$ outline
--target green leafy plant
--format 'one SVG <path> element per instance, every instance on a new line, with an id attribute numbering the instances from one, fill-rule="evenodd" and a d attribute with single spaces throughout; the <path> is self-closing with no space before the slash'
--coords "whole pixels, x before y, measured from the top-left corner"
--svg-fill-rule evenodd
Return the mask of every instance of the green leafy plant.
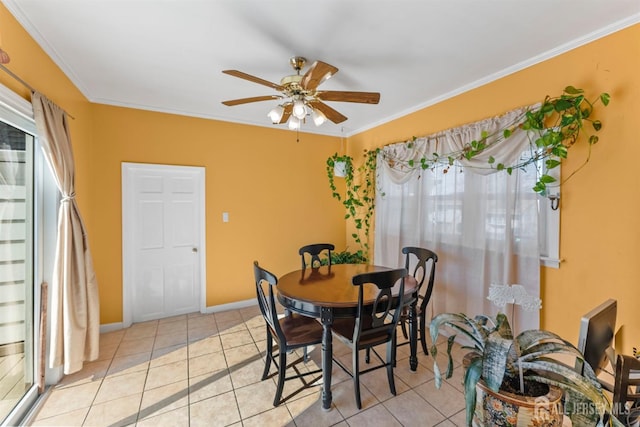
<path id="1" fill-rule="evenodd" d="M 361 248 L 358 252 L 362 255 L 364 263 L 368 262 L 369 256 L 369 233 L 371 225 L 371 220 L 375 206 L 375 183 L 376 157 L 379 150 L 364 151 L 365 162 L 357 168 L 354 167 L 352 156 L 335 154 L 326 160 L 326 169 L 332 196 L 341 202 L 345 208 L 345 219 L 352 219 L 354 226 L 354 231 L 351 236 Z M 341 195 L 336 187 L 334 170 L 336 162 L 345 162 L 345 194 Z"/>
<path id="2" fill-rule="evenodd" d="M 610 103 L 610 94 L 602 93 L 594 100 L 587 99 L 583 90 L 572 86 L 567 86 L 561 95 L 553 97 L 547 96 L 536 108 L 531 108 L 509 125 L 492 133 L 483 132 L 479 140 L 468 143 L 460 150 L 442 154 L 433 153 L 416 160 L 406 160 L 394 158 L 392 154 L 379 148 L 372 150 L 364 150 L 364 161 L 356 168 L 354 164 L 354 157 L 335 154 L 326 160 L 326 169 L 332 196 L 341 202 L 346 209 L 345 218 L 353 221 L 355 231 L 351 236 L 360 247 L 368 260 L 370 249 L 368 237 L 375 208 L 375 182 L 378 153 L 391 167 L 409 171 L 413 169 L 427 170 L 444 166 L 444 172 L 458 160 L 475 158 L 490 147 L 506 140 L 518 129 L 527 131 L 530 142 L 530 149 L 514 164 L 497 163 L 494 157 L 488 157 L 486 167 L 511 174 L 514 170 L 526 168 L 530 165 L 537 167 L 544 161 L 546 172 L 541 174 L 532 190 L 546 197 L 549 187 L 558 185 L 555 178 L 547 172 L 558 167 L 568 158 L 569 149 L 582 139 L 586 139 L 588 150 L 587 156 L 583 163 L 565 178 L 563 182 L 567 180 L 588 163 L 591 155 L 591 146 L 597 143 L 600 138 L 594 134 L 602 129 L 603 123 L 594 116 L 594 107 L 599 102 L 606 106 Z M 334 172 L 335 163 L 341 161 L 346 162 L 345 194 L 341 195 L 337 189 Z M 407 144 L 413 144 L 417 138 L 413 137 Z M 580 138 L 583 133 L 587 134 L 586 138 Z"/>
<path id="3" fill-rule="evenodd" d="M 359 250 L 355 252 L 351 252 L 346 249 L 344 251 L 336 252 L 331 252 L 331 260 L 332 264 L 361 264 L 367 262 L 367 258 L 362 250 Z M 321 260 L 321 265 L 328 265 L 328 260 L 326 257 Z"/>
<path id="4" fill-rule="evenodd" d="M 436 361 L 438 350 L 435 344 L 442 329 L 449 326 L 455 333 L 448 337 L 447 348 L 448 363 L 445 378 L 451 378 L 454 367 L 451 351 L 458 332 L 472 343 L 462 348 L 471 350 L 466 358 L 469 363 L 464 374 L 464 379 L 467 425 L 471 426 L 476 403 L 476 384 L 482 379 L 494 393 L 503 390 L 524 393 L 526 382 L 542 383 L 559 387 L 565 392 L 565 407 L 573 424 L 578 426 L 595 425 L 603 422 L 606 413 L 610 414 L 611 405 L 604 394 L 593 371 L 580 352 L 571 344 L 552 332 L 541 330 L 527 330 L 514 337 L 506 315 L 500 313 L 494 318 L 482 315 L 471 318 L 464 314 L 444 313 L 434 317 L 430 325 L 430 333 L 433 344 L 430 354 L 434 360 L 434 371 L 436 387 L 440 388 L 442 381 L 442 373 Z M 569 356 L 584 363 L 584 375 L 580 374 L 554 356 L 559 355 Z M 609 424 L 619 426 L 623 425 L 614 417 L 609 415 Z M 572 408 L 594 408 L 593 411 L 572 411 Z"/>
<path id="5" fill-rule="evenodd" d="M 530 149 L 514 164 L 497 163 L 495 157 L 489 156 L 486 167 L 511 174 L 515 169 L 523 169 L 530 165 L 539 166 L 543 161 L 547 172 L 558 167 L 568 156 L 569 150 L 580 138 L 581 134 L 586 133 L 586 140 L 589 148 L 586 160 L 563 181 L 568 180 L 590 160 L 591 146 L 597 143 L 600 138 L 594 134 L 602 129 L 602 122 L 593 117 L 594 105 L 600 101 L 606 107 L 610 101 L 610 94 L 602 93 L 594 100 L 586 99 L 583 89 L 567 86 L 561 95 L 553 97 L 547 96 L 537 107 L 527 110 L 504 128 L 491 133 L 485 131 L 481 133 L 481 137 L 466 144 L 459 150 L 442 154 L 432 153 L 417 159 L 406 160 L 394 158 L 392 153 L 383 152 L 383 158 L 396 169 L 408 171 L 415 169 L 428 170 L 443 166 L 445 174 L 456 161 L 473 159 L 489 148 L 508 139 L 518 130 L 526 131 L 530 142 Z M 556 179 L 545 171 L 541 174 L 532 190 L 542 195 L 547 195 L 547 190 L 550 185 L 555 185 Z M 413 144 L 417 138 L 414 138 L 406 144 Z"/>

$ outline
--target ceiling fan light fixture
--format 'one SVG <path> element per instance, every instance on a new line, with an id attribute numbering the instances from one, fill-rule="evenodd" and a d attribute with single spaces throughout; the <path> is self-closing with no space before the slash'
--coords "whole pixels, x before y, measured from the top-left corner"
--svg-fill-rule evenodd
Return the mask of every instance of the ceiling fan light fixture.
<path id="1" fill-rule="evenodd" d="M 281 105 L 279 105 L 275 107 L 268 113 L 268 116 L 271 120 L 273 124 L 276 124 L 280 122 L 284 113 L 284 107 Z"/>
<path id="2" fill-rule="evenodd" d="M 317 126 L 321 126 L 322 124 L 326 122 L 327 118 L 324 113 L 323 113 L 319 110 L 314 108 L 312 111 L 311 116 L 315 125 Z"/>
<path id="3" fill-rule="evenodd" d="M 293 116 L 300 120 L 304 119 L 307 113 L 307 111 L 306 106 L 304 101 L 300 99 L 296 99 L 293 104 L 293 108 L 292 112 Z"/>
<path id="4" fill-rule="evenodd" d="M 290 130 L 296 130 L 300 129 L 301 125 L 301 121 L 297 117 L 293 116 L 289 119 L 288 124 L 288 126 Z"/>

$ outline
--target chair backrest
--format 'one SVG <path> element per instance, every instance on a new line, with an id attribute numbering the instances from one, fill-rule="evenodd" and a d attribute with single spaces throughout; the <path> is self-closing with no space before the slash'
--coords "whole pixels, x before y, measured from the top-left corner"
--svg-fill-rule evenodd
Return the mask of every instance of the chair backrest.
<path id="1" fill-rule="evenodd" d="M 302 263 L 302 269 L 309 267 L 314 267 L 316 262 L 318 266 L 321 264 L 321 260 L 319 256 L 322 251 L 326 250 L 328 259 L 328 265 L 331 265 L 331 253 L 335 248 L 334 244 L 326 243 L 319 243 L 317 244 L 312 244 L 304 246 L 299 249 L 299 254 L 301 255 Z M 309 255 L 310 259 L 309 265 L 306 261 L 305 254 Z"/>
<path id="2" fill-rule="evenodd" d="M 627 355 L 618 354 L 616 360 L 616 365 L 615 380 L 613 394 L 613 411 L 617 418 L 623 423 L 627 421 L 627 410 L 626 406 L 627 402 L 632 402 L 632 407 L 640 408 L 640 361 L 634 357 Z M 637 411 L 635 415 L 640 415 Z"/>
<path id="3" fill-rule="evenodd" d="M 429 301 L 433 290 L 435 273 L 435 268 L 438 258 L 436 253 L 428 249 L 410 246 L 402 248 L 402 253 L 406 255 L 405 260 L 405 269 L 416 279 L 417 283 L 418 293 L 424 297 L 422 304 L 426 305 Z M 412 269 L 411 267 L 416 262 Z"/>
<path id="4" fill-rule="evenodd" d="M 366 340 L 368 336 L 382 337 L 379 342 L 385 342 L 391 339 L 396 331 L 396 327 L 403 302 L 404 290 L 404 279 L 408 272 L 404 267 L 399 269 L 364 273 L 353 276 L 352 284 L 359 287 L 359 292 L 357 314 L 354 330 L 353 341 L 358 342 Z M 372 306 L 365 305 L 364 298 L 364 284 L 374 284 L 379 289 Z M 398 295 L 394 300 L 392 289 L 398 280 L 400 283 Z"/>
<path id="5" fill-rule="evenodd" d="M 284 335 L 280 327 L 273 289 L 277 285 L 278 281 L 275 275 L 260 267 L 257 261 L 254 261 L 254 274 L 256 286 L 256 292 L 259 308 L 268 326 L 282 343 L 284 339 Z"/>

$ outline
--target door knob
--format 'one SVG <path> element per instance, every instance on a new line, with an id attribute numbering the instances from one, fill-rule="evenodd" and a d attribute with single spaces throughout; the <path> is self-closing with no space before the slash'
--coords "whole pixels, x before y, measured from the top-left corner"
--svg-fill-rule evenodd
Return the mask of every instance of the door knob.
<path id="1" fill-rule="evenodd" d="M 192 251 L 193 253 L 197 253 L 198 251 L 199 250 L 195 247 L 191 249 L 193 250 Z"/>

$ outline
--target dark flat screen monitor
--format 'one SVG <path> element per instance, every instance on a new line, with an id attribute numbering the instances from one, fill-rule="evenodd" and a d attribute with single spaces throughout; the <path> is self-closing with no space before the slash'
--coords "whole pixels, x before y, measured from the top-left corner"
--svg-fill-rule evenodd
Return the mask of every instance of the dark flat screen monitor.
<path id="1" fill-rule="evenodd" d="M 602 369 L 606 367 L 608 354 L 613 350 L 613 343 L 615 332 L 617 309 L 617 300 L 609 299 L 583 316 L 581 322 L 578 344 L 578 348 L 583 354 L 585 359 L 593 369 L 597 376 Z M 580 372 L 582 372 L 582 366 L 580 366 Z"/>

